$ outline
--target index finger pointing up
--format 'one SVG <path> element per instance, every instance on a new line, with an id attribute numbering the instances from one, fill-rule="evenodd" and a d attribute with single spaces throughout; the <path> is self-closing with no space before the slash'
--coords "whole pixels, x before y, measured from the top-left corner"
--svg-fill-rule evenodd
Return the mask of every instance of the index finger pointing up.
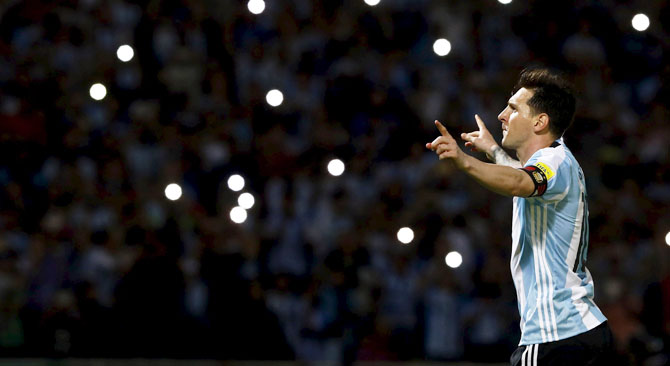
<path id="1" fill-rule="evenodd" d="M 475 114 L 475 119 L 480 131 L 487 131 L 487 129 L 484 123 L 480 117 L 478 116 L 480 115 Z"/>
<path id="2" fill-rule="evenodd" d="M 442 136 L 448 137 L 447 136 L 451 137 L 446 128 L 437 120 L 435 120 L 435 124 Z"/>

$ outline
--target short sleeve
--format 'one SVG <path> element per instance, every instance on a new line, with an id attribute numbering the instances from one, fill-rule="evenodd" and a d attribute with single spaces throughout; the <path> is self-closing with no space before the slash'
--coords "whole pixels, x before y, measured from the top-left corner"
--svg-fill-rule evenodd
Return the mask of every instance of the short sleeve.
<path id="1" fill-rule="evenodd" d="M 564 196 L 570 185 L 570 171 L 567 167 L 565 153 L 562 149 L 552 148 L 548 148 L 537 151 L 521 169 L 529 175 L 535 185 L 535 190 L 530 197 L 542 197 L 546 200 L 554 200 L 555 198 Z"/>

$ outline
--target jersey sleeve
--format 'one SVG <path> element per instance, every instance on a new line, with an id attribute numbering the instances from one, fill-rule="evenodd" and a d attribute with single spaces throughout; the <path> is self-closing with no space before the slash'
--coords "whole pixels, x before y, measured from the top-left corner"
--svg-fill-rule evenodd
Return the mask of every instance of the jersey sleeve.
<path id="1" fill-rule="evenodd" d="M 554 200 L 558 197 L 563 197 L 569 188 L 569 176 L 570 172 L 565 163 L 565 156 L 555 151 L 555 149 L 547 149 L 534 154 L 528 161 L 523 168 L 519 168 L 530 176 L 535 186 L 535 190 L 530 197 L 541 197 L 549 201 Z"/>

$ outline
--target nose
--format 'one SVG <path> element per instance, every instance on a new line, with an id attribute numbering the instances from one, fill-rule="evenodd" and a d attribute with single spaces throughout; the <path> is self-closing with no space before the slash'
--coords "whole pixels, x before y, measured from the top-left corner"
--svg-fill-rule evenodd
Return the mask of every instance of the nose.
<path id="1" fill-rule="evenodd" d="M 498 118 L 501 122 L 506 123 L 507 121 L 508 114 L 507 112 L 509 108 L 507 106 L 506 108 L 502 110 L 498 116 Z"/>

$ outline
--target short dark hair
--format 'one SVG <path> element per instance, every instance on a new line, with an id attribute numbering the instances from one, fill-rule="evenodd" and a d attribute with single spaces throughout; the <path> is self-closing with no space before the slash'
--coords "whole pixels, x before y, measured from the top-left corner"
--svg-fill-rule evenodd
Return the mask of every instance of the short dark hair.
<path id="1" fill-rule="evenodd" d="M 530 107 L 532 112 L 536 113 L 546 113 L 550 119 L 549 130 L 557 137 L 561 137 L 573 122 L 576 106 L 576 100 L 573 87 L 563 76 L 556 71 L 546 68 L 538 67 L 524 69 L 521 73 L 518 81 L 514 88 L 513 94 L 522 88 L 531 89 L 534 93 L 527 103 Z"/>

